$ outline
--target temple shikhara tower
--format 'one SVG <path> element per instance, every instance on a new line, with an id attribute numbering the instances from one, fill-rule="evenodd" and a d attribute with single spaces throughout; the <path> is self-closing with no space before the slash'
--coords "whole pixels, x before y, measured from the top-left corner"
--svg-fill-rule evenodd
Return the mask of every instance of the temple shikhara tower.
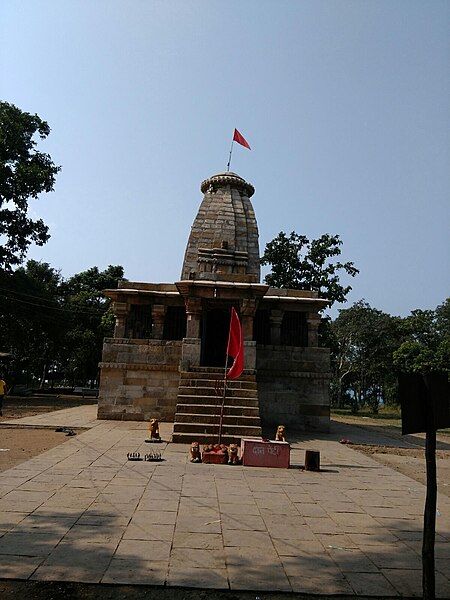
<path id="1" fill-rule="evenodd" d="M 228 172 L 210 177 L 201 184 L 203 198 L 188 239 L 180 280 L 174 283 L 120 282 L 118 289 L 104 291 L 113 301 L 116 324 L 113 338 L 105 340 L 102 357 L 98 417 L 106 419 L 145 420 L 152 418 L 174 422 L 173 441 L 211 441 L 217 439 L 225 358 L 231 307 L 235 308 L 241 319 L 245 342 L 245 372 L 239 379 L 229 383 L 225 402 L 223 435 L 224 441 L 235 441 L 243 436 L 261 436 L 261 424 L 273 426 L 283 424 L 289 429 L 327 431 L 329 426 L 329 350 L 318 346 L 319 311 L 327 304 L 316 292 L 273 288 L 260 282 L 260 259 L 257 222 L 251 201 L 254 187 L 235 173 Z"/>

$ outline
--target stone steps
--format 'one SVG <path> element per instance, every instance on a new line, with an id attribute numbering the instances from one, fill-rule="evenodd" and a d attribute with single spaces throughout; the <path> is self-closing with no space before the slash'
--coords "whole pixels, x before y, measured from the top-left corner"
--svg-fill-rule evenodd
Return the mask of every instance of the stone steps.
<path id="1" fill-rule="evenodd" d="M 236 425 L 244 427 L 260 427 L 260 420 L 259 416 L 232 415 L 224 414 L 223 417 L 223 426 L 228 425 Z M 207 416 L 208 424 L 217 425 L 220 423 L 220 407 L 216 414 L 204 414 L 183 412 L 182 415 L 184 424 L 197 424 Z"/>
<path id="2" fill-rule="evenodd" d="M 202 443 L 217 443 L 218 438 L 223 389 L 223 370 L 206 369 L 198 371 L 181 373 L 177 407 L 172 438 L 172 442 L 188 443 L 195 441 Z M 240 443 L 240 439 L 244 436 L 261 436 L 261 430 L 256 380 L 254 375 L 245 374 L 243 379 L 228 381 L 224 404 L 222 428 L 222 443 Z"/>
<path id="3" fill-rule="evenodd" d="M 179 385 L 179 395 L 193 395 L 217 397 L 222 397 L 223 389 L 219 389 L 212 386 L 196 385 Z M 236 396 L 244 398 L 257 398 L 257 389 L 256 388 L 227 388 L 227 396 L 234 397 Z"/>
<path id="4" fill-rule="evenodd" d="M 200 405 L 196 404 L 177 404 L 177 413 L 190 414 L 194 413 L 208 415 L 220 414 L 220 403 L 218 404 L 204 404 Z M 247 406 L 231 405 L 224 405 L 223 415 L 227 415 L 253 417 L 259 417 L 259 408 L 256 406 L 251 407 Z"/>
<path id="5" fill-rule="evenodd" d="M 221 405 L 222 401 L 222 396 L 212 396 L 214 395 L 205 396 L 190 394 L 178 394 L 178 404 L 182 404 L 184 403 L 202 405 L 200 404 L 215 405 Z M 245 406 L 258 408 L 258 398 L 230 397 L 227 395 L 225 403 L 229 406 Z"/>
<path id="6" fill-rule="evenodd" d="M 209 422 L 203 423 L 204 422 L 174 423 L 174 434 L 179 433 L 191 433 L 202 439 L 203 435 L 208 434 L 215 435 L 217 440 L 219 432 L 219 423 L 213 423 Z M 261 428 L 257 426 L 241 425 L 227 425 L 223 424 L 222 429 L 223 435 L 229 435 L 240 438 L 246 436 L 256 437 L 261 435 Z"/>
<path id="7" fill-rule="evenodd" d="M 224 373 L 223 370 L 219 371 L 215 370 L 204 372 L 195 371 L 195 372 L 184 371 L 180 373 L 180 383 L 184 380 L 190 380 L 194 379 L 196 380 L 223 381 L 224 377 Z M 240 376 L 239 380 L 228 381 L 228 384 L 232 384 L 236 387 L 241 387 L 246 384 L 250 384 L 252 383 L 256 385 L 255 379 L 255 375 L 249 374 L 245 374 L 245 370 L 244 373 Z"/>

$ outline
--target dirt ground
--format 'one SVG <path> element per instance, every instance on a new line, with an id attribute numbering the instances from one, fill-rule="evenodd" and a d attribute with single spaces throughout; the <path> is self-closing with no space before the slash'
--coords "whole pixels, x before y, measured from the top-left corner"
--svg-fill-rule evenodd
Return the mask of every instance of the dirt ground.
<path id="1" fill-rule="evenodd" d="M 25 428 L 0 427 L 0 472 L 9 469 L 70 439 L 64 432 L 56 432 L 52 429 L 48 428 L 41 428 L 37 429 Z"/>
<path id="2" fill-rule="evenodd" d="M 369 455 L 376 461 L 402 473 L 403 474 L 425 485 L 426 485 L 426 479 L 424 449 L 406 448 L 402 448 L 379 446 L 351 445 L 354 449 Z M 450 451 L 437 450 L 436 454 L 437 474 L 438 482 L 438 492 L 450 497 Z"/>
<path id="3" fill-rule="evenodd" d="M 0 584 L 0 595 L 3 600 L 52 600 L 64 598 L 69 600 L 311 600 L 312 596 L 298 593 L 266 592 L 222 591 L 207 589 L 166 588 L 158 587 L 118 585 L 45 582 L 2 580 Z M 314 600 L 329 600 L 335 596 L 313 595 Z M 366 597 L 358 595 L 358 600 L 382 600 L 375 596 Z M 344 596 L 339 596 L 339 600 L 355 600 L 354 596 Z"/>
<path id="4" fill-rule="evenodd" d="M 426 475 L 424 449 L 418 445 L 423 441 L 423 434 L 419 438 L 417 447 L 398 447 L 404 439 L 401 433 L 401 421 L 397 419 L 379 419 L 354 415 L 333 415 L 332 419 L 351 425 L 356 425 L 371 431 L 375 430 L 392 439 L 392 445 L 356 444 L 352 444 L 351 448 L 369 455 L 375 460 L 421 483 L 426 485 Z M 448 429 L 439 432 L 437 436 L 438 444 L 441 448 L 437 450 L 436 455 L 438 486 L 438 492 L 450 497 L 450 437 Z M 412 440 L 410 435 L 407 440 Z"/>
<path id="5" fill-rule="evenodd" d="M 56 432 L 50 428 L 21 428 L 10 426 L 6 427 L 0 425 L 0 472 L 9 469 L 70 439 L 64 432 Z M 45 412 L 66 408 L 66 406 L 62 405 L 56 407 L 50 404 L 38 406 L 28 406 L 18 403 L 12 406 L 8 403 L 3 410 L 3 414 L 0 418 L 0 424 L 9 419 L 16 419 L 29 416 L 33 416 Z"/>
<path id="6" fill-rule="evenodd" d="M 0 423 L 10 419 L 16 419 L 24 417 L 32 416 L 53 410 L 59 410 L 65 407 L 61 407 L 41 406 L 30 407 L 14 406 L 12 407 L 8 406 L 3 409 L 3 413 L 0 417 Z"/>
<path id="7" fill-rule="evenodd" d="M 0 417 L 0 423 L 9 419 L 16 419 L 24 417 L 32 416 L 46 412 L 65 409 L 82 404 L 95 402 L 95 400 L 79 401 L 73 400 L 73 397 L 66 397 L 62 396 L 57 398 L 50 396 L 48 398 L 36 397 L 25 398 L 11 397 L 7 396 L 3 405 L 3 413 Z"/>

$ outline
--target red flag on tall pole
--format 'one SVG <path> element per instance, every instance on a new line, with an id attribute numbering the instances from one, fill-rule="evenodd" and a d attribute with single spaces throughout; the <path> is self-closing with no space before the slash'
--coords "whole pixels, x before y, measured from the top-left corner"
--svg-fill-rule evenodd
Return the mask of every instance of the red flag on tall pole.
<path id="1" fill-rule="evenodd" d="M 234 141 L 235 141 L 241 145 L 251 150 L 250 146 L 246 140 L 239 131 L 235 128 L 234 131 L 233 138 L 231 144 L 228 163 L 227 166 L 227 172 L 229 172 L 230 168 L 232 154 L 233 146 Z"/>
<path id="2" fill-rule="evenodd" d="M 234 307 L 232 307 L 231 314 L 229 334 L 226 355 L 224 374 L 223 394 L 220 413 L 218 441 L 220 445 L 222 437 L 224 407 L 226 397 L 227 385 L 227 379 L 231 380 L 236 379 L 242 374 L 244 367 L 244 345 L 242 327 L 238 316 Z M 227 367 L 228 357 L 233 357 L 233 364 L 227 372 Z"/>
<path id="3" fill-rule="evenodd" d="M 233 140 L 245 147 L 251 150 L 250 146 L 243 136 L 242 135 L 236 128 L 234 131 Z"/>
<path id="4" fill-rule="evenodd" d="M 233 364 L 228 371 L 225 376 L 226 379 L 237 379 L 242 374 L 244 367 L 244 344 L 242 328 L 240 321 L 235 309 L 234 306 L 231 310 L 231 315 L 229 335 L 227 350 L 227 355 L 234 359 Z"/>

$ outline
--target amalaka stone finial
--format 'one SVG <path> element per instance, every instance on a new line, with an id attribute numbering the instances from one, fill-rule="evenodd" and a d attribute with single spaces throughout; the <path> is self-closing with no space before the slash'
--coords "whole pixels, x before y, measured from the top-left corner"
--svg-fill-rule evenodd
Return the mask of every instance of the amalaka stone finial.
<path id="1" fill-rule="evenodd" d="M 200 188 L 203 194 L 214 191 L 220 188 L 228 185 L 236 189 L 241 190 L 246 193 L 247 197 L 250 198 L 254 193 L 254 188 L 250 183 L 246 182 L 243 178 L 232 172 L 226 172 L 217 174 L 203 181 Z"/>

